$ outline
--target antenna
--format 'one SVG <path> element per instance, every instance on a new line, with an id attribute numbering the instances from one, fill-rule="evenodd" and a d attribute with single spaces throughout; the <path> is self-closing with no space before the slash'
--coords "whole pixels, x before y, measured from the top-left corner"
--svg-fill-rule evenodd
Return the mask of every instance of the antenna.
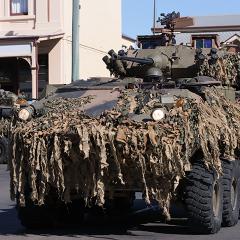
<path id="1" fill-rule="evenodd" d="M 154 10 L 153 17 L 153 33 L 155 36 L 156 22 L 156 0 L 154 0 L 153 5 L 153 9 L 154 7 L 153 12 Z"/>

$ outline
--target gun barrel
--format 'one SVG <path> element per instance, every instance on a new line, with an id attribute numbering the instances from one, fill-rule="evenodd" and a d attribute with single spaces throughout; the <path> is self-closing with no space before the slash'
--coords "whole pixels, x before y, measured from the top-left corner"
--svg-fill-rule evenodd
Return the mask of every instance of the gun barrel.
<path id="1" fill-rule="evenodd" d="M 122 56 L 118 56 L 118 59 L 121 60 L 127 61 L 134 62 L 141 64 L 143 64 L 150 65 L 154 63 L 154 60 L 150 58 L 138 58 L 132 57 Z"/>

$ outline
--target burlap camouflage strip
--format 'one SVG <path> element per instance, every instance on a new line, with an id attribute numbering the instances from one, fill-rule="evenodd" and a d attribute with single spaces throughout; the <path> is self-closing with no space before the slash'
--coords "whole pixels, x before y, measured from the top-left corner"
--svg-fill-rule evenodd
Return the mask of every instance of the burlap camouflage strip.
<path id="1" fill-rule="evenodd" d="M 207 76 L 212 77 L 220 81 L 225 85 L 238 86 L 240 86 L 240 54 L 235 54 L 227 53 L 222 56 L 219 56 L 217 60 L 212 60 L 210 56 L 205 56 L 205 59 L 196 61 L 196 65 L 198 69 L 198 75 L 203 76 Z"/>
<path id="2" fill-rule="evenodd" d="M 165 214 L 169 219 L 169 204 L 174 195 L 175 184 L 178 179 L 184 177 L 186 171 L 191 169 L 190 158 L 195 149 L 201 148 L 203 152 L 206 166 L 214 169 L 221 175 L 220 151 L 225 158 L 234 159 L 234 150 L 239 147 L 240 131 L 240 107 L 230 102 L 220 95 L 215 88 L 205 88 L 206 101 L 197 102 L 191 99 L 181 99 L 181 104 L 177 105 L 170 111 L 162 122 L 134 122 L 117 110 L 127 99 L 127 92 L 123 94 L 123 98 L 119 100 L 119 106 L 114 110 L 103 113 L 100 118 L 92 118 L 74 108 L 64 109 L 58 113 L 50 111 L 47 115 L 33 120 L 27 123 L 19 123 L 12 131 L 11 139 L 12 159 L 10 163 L 11 173 L 11 194 L 13 199 L 18 195 L 21 206 L 25 204 L 25 188 L 27 180 L 31 190 L 31 199 L 38 205 L 44 204 L 45 197 L 48 193 L 49 185 L 57 189 L 59 197 L 66 202 L 71 202 L 70 194 L 73 189 L 80 194 L 87 203 L 96 198 L 96 204 L 101 206 L 104 204 L 105 190 L 113 189 L 120 186 L 128 188 L 139 187 L 145 194 L 145 198 L 148 203 L 152 199 L 156 199 L 163 208 Z M 138 98 L 132 98 L 130 93 L 131 104 L 126 105 L 131 112 L 138 107 Z M 84 105 L 87 99 L 75 99 L 75 104 Z M 64 104 L 69 100 L 59 99 L 59 105 Z"/>
<path id="3" fill-rule="evenodd" d="M 9 132 L 10 126 L 12 122 L 12 120 L 8 119 L 0 119 L 0 136 L 7 136 Z"/>

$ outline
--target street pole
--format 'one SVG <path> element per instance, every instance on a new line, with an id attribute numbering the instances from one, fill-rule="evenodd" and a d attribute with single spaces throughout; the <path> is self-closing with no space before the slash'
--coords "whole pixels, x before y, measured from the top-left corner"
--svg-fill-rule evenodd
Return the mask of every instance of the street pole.
<path id="1" fill-rule="evenodd" d="M 79 57 L 79 48 L 80 44 L 79 37 L 79 26 L 80 8 L 80 0 L 73 0 L 72 17 L 72 82 L 80 79 L 79 72 L 79 62 L 80 64 Z"/>
<path id="2" fill-rule="evenodd" d="M 154 10 L 153 17 L 153 34 L 155 35 L 156 21 L 156 0 L 154 0 L 154 5 L 153 8 L 154 6 L 153 12 Z"/>

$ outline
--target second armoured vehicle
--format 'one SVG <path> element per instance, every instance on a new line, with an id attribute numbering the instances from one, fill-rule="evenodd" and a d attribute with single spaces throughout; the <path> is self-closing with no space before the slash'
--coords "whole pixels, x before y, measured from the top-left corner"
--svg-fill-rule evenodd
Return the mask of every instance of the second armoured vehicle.
<path id="1" fill-rule="evenodd" d="M 7 163 L 9 158 L 9 141 L 8 137 L 9 133 L 8 131 L 9 129 L 9 125 L 15 113 L 22 108 L 27 107 L 28 105 L 27 101 L 24 99 L 11 92 L 0 89 L 0 120 L 1 124 L 0 129 L 0 164 L 5 163 Z"/>
<path id="2" fill-rule="evenodd" d="M 231 77 L 225 75 L 224 64 L 224 54 L 213 49 L 200 51 L 186 46 L 175 46 L 173 39 L 163 37 L 161 45 L 153 49 L 138 49 L 125 52 L 121 51 L 117 54 L 113 51 L 109 51 L 109 56 L 103 59 L 110 71 L 117 78 L 107 79 L 94 79 L 87 81 L 79 81 L 57 89 L 45 98 L 20 111 L 19 118 L 23 121 L 17 123 L 11 134 L 11 147 L 12 157 L 10 162 L 12 198 L 16 198 L 19 217 L 23 225 L 30 227 L 54 223 L 58 220 L 75 219 L 81 220 L 89 209 L 95 212 L 100 208 L 107 214 L 114 212 L 128 212 L 134 200 L 135 192 L 143 192 L 143 198 L 150 207 L 153 201 L 157 201 L 166 219 L 171 219 L 171 206 L 176 203 L 180 203 L 186 211 L 191 227 L 202 233 L 217 233 L 222 226 L 233 226 L 238 222 L 239 212 L 239 182 L 240 106 L 233 102 L 235 98 L 235 89 L 238 81 L 237 76 Z M 170 18 L 167 23 L 170 28 L 175 20 Z"/>

